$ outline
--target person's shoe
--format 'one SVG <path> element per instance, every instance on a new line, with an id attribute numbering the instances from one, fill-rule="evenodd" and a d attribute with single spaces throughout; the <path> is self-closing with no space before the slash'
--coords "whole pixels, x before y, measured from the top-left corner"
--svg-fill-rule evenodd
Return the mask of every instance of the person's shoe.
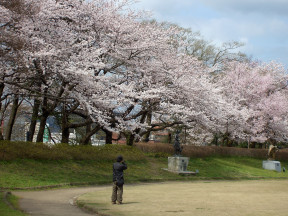
<path id="1" fill-rule="evenodd" d="M 112 201 L 112 204 L 116 204 L 116 202 L 114 201 Z"/>
<path id="2" fill-rule="evenodd" d="M 123 203 L 121 202 L 117 202 L 118 205 L 121 205 Z"/>

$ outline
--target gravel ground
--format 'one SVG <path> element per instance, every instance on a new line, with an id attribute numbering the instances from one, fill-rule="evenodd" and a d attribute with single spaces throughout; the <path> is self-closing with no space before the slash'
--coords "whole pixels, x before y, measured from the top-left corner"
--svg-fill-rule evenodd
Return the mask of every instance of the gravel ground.
<path id="1" fill-rule="evenodd" d="M 288 216 L 288 207 L 287 203 L 288 197 L 288 180 L 253 180 L 249 181 L 208 181 L 186 182 L 169 182 L 157 184 L 135 185 L 128 185 L 124 186 L 124 205 L 112 205 L 110 202 L 111 192 L 111 188 L 107 187 L 100 190 L 88 193 L 78 197 L 78 201 L 85 203 L 88 208 L 94 208 L 97 212 L 108 215 L 119 216 L 145 216 L 149 215 L 158 216 L 167 216 L 171 215 L 188 216 L 269 216 L 273 215 L 282 216 Z"/>
<path id="2" fill-rule="evenodd" d="M 12 193 L 20 198 L 20 208 L 32 216 L 87 216 L 91 216 L 91 214 L 84 212 L 75 205 L 75 200 L 79 195 L 84 194 L 90 192 L 94 192 L 98 190 L 101 190 L 106 187 L 83 187 L 81 188 L 55 189 L 51 190 L 39 191 L 22 191 L 14 192 Z"/>
<path id="3" fill-rule="evenodd" d="M 284 216 L 288 216 L 288 180 L 254 180 L 250 181 L 208 181 L 186 182 L 172 182 L 131 185 L 124 185 L 124 205 L 112 205 L 110 200 L 111 196 L 112 186 L 85 187 L 77 188 L 57 189 L 41 191 L 16 191 L 12 193 L 20 198 L 20 208 L 32 216 L 83 216 L 94 215 L 83 211 L 75 205 L 75 199 L 85 204 L 87 208 L 91 208 L 102 214 L 117 216 L 148 216 L 146 215 L 161 216 L 177 215 L 184 216 L 188 215 L 199 216 L 272 216 L 270 215 Z"/>

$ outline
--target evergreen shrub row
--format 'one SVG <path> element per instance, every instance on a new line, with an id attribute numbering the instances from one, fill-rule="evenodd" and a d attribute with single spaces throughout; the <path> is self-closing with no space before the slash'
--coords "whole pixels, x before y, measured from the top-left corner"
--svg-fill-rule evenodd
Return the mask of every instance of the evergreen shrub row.
<path id="1" fill-rule="evenodd" d="M 182 154 L 183 156 L 199 158 L 203 158 L 207 157 L 216 156 L 231 157 L 229 156 L 244 157 L 248 157 L 266 160 L 268 151 L 267 149 L 259 149 L 249 148 L 251 149 L 243 148 L 231 147 L 209 146 L 201 146 L 183 145 L 183 149 Z M 136 145 L 141 151 L 146 152 L 150 152 L 156 153 L 163 152 L 172 155 L 174 154 L 174 149 L 172 144 L 162 143 L 137 143 Z M 276 160 L 284 161 L 288 161 L 288 149 L 280 149 L 276 154 Z"/>
<path id="2" fill-rule="evenodd" d="M 114 161 L 118 154 L 122 154 L 126 160 L 134 161 L 144 159 L 145 155 L 137 149 L 130 146 L 122 145 L 107 145 L 101 146 L 79 145 L 58 144 L 54 145 L 48 145 L 43 143 L 21 142 L 0 141 L 0 160 L 30 159 L 43 160 L 94 160 L 98 161 L 105 160 L 109 160 Z"/>

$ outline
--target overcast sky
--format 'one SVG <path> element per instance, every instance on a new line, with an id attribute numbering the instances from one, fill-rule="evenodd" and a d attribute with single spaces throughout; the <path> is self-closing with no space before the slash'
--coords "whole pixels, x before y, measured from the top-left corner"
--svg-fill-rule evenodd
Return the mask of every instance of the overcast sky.
<path id="1" fill-rule="evenodd" d="M 247 44 L 240 50 L 250 56 L 264 62 L 268 62 L 274 60 L 282 63 L 288 67 L 288 0 L 141 0 L 133 6 L 139 9 L 147 10 L 152 12 L 154 18 L 159 21 L 167 21 L 175 23 L 183 27 L 190 28 L 194 31 L 200 31 L 204 38 L 217 44 L 230 41 L 240 41 Z"/>

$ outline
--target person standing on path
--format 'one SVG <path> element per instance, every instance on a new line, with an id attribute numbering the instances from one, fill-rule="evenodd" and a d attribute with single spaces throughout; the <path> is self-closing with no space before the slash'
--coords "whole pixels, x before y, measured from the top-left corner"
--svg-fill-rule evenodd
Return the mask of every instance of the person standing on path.
<path id="1" fill-rule="evenodd" d="M 122 204 L 123 197 L 123 193 L 124 177 L 123 171 L 127 169 L 127 165 L 126 165 L 122 156 L 120 155 L 119 155 L 116 160 L 117 162 L 113 164 L 113 183 L 112 200 L 112 204 L 116 204 L 116 200 L 118 204 Z"/>

